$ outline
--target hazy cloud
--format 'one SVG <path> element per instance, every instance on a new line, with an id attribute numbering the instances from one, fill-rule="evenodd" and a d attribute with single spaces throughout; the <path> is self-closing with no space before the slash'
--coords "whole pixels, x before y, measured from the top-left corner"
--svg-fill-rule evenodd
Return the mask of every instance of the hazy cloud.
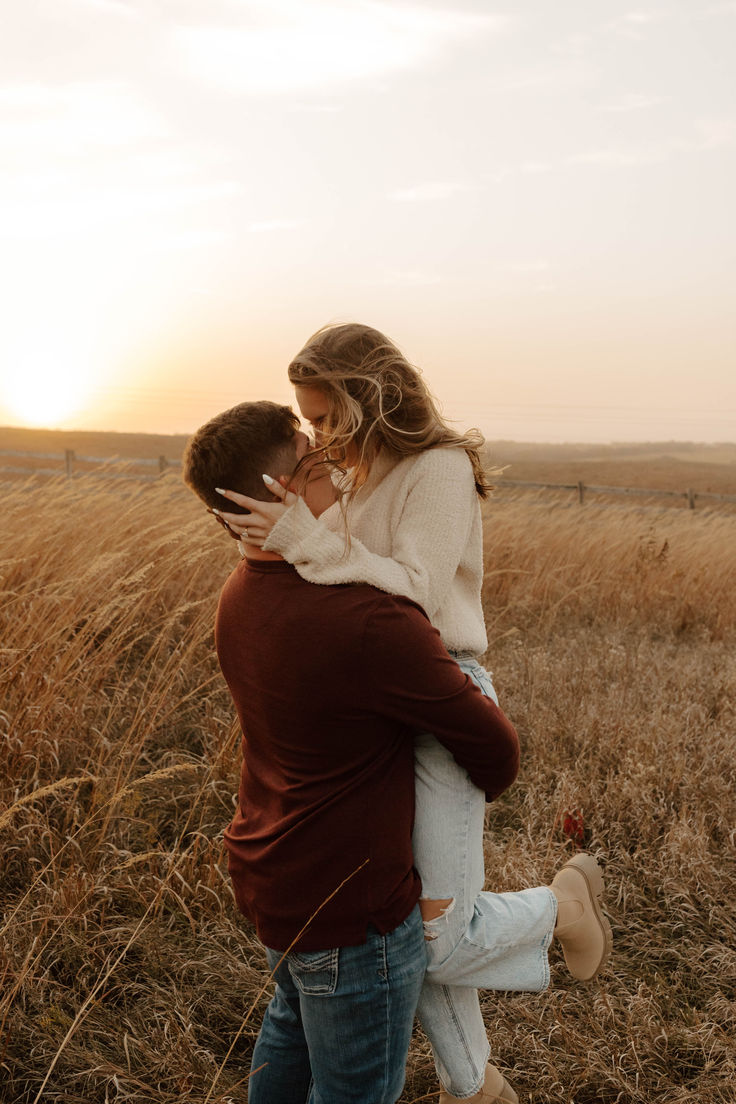
<path id="1" fill-rule="evenodd" d="M 160 219 L 179 210 L 221 201 L 238 193 L 239 185 L 223 176 L 223 165 L 199 145 L 174 136 L 166 119 L 134 88 L 122 82 L 104 81 L 59 83 L 26 83 L 0 87 L 0 142 L 15 171 L 0 179 L 0 217 L 5 233 L 13 238 L 58 239 L 134 218 L 149 223 L 151 214 Z"/>
<path id="2" fill-rule="evenodd" d="M 391 72 L 411 68 L 450 50 L 454 45 L 503 28 L 510 22 L 505 17 L 443 9 L 429 9 L 375 0 L 349 5 L 337 0 L 251 0 L 244 10 L 232 8 L 241 18 L 175 28 L 170 39 L 189 73 L 201 81 L 230 92 L 246 94 L 268 94 L 317 89 L 379 77 Z"/>
<path id="3" fill-rule="evenodd" d="M 633 10 L 618 16 L 606 25 L 604 30 L 615 35 L 626 37 L 637 40 L 643 39 L 650 28 L 668 19 L 672 18 L 675 12 L 659 10 Z"/>
<path id="4" fill-rule="evenodd" d="M 0 89 L 0 139 L 5 147 L 16 143 L 26 152 L 34 150 L 47 157 L 54 153 L 71 155 L 87 149 L 125 146 L 149 139 L 166 137 L 169 129 L 164 119 L 133 89 L 120 82 L 74 82 L 61 84 L 32 83 L 11 85 Z"/>
<path id="5" fill-rule="evenodd" d="M 632 11 L 623 15 L 621 21 L 633 25 L 640 26 L 660 21 L 664 15 L 660 12 L 656 11 Z"/>
<path id="6" fill-rule="evenodd" d="M 176 221 L 177 213 L 203 206 L 210 209 L 204 218 L 217 217 L 225 201 L 240 194 L 240 183 L 207 170 L 222 168 L 207 165 L 200 149 L 196 146 L 157 150 L 107 146 L 82 156 L 71 147 L 71 156 L 59 156 L 45 161 L 35 145 L 28 151 L 21 146 L 15 150 L 16 173 L 0 178 L 0 227 L 6 236 L 13 239 L 53 240 L 86 234 L 104 227 L 119 228 L 132 220 L 137 223 L 141 241 L 148 242 L 168 232 L 165 223 Z M 0 123 L 0 140 L 5 139 Z"/>
<path id="7" fill-rule="evenodd" d="M 611 147 L 583 152 L 566 157 L 566 164 L 586 164 L 617 168 L 649 165 L 662 162 L 673 156 L 697 153 L 723 148 L 732 145 L 736 139 L 736 122 L 732 119 L 713 119 L 698 119 L 694 125 L 695 134 L 689 138 L 673 139 L 652 143 L 645 148 L 629 149 Z"/>
<path id="8" fill-rule="evenodd" d="M 322 114 L 338 114 L 344 110 L 343 105 L 336 103 L 298 103 L 289 105 L 289 110 L 293 112 L 311 114 L 317 115 Z"/>
<path id="9" fill-rule="evenodd" d="M 538 175 L 550 172 L 554 167 L 551 162 L 543 161 L 528 161 L 522 163 L 520 167 L 520 172 L 525 175 Z"/>
<path id="10" fill-rule="evenodd" d="M 602 110 L 615 113 L 637 111 L 660 105 L 666 102 L 666 98 L 658 95 L 651 95 L 635 93 L 629 93 L 615 100 L 610 101 L 602 106 Z"/>
<path id="11" fill-rule="evenodd" d="M 441 283 L 443 279 L 437 274 L 430 271 L 418 270 L 397 270 L 387 273 L 384 278 L 383 283 L 389 285 L 393 285 L 407 287 L 423 287 L 437 285 Z"/>
<path id="12" fill-rule="evenodd" d="M 696 128 L 700 137 L 685 148 L 708 150 L 719 148 L 733 144 L 736 137 L 736 121 L 732 119 L 724 119 L 712 118 L 710 119 L 701 119 L 696 122 Z"/>
<path id="13" fill-rule="evenodd" d="M 519 262 L 512 265 L 510 271 L 520 274 L 538 274 L 542 272 L 547 272 L 551 268 L 550 261 L 541 258 L 528 261 Z"/>
<path id="14" fill-rule="evenodd" d="M 693 14 L 701 14 L 704 16 L 717 16 L 727 14 L 736 14 L 736 0 L 727 0 L 727 2 L 718 3 L 709 5 L 698 12 Z"/>
<path id="15" fill-rule="evenodd" d="M 628 150 L 624 149 L 606 148 L 588 151 L 572 155 L 567 158 L 565 163 L 575 165 L 591 165 L 616 168 L 642 166 L 662 162 L 673 150 L 673 146 L 657 146 L 653 145 L 644 149 Z"/>
<path id="16" fill-rule="evenodd" d="M 550 161 L 530 160 L 517 164 L 506 164 L 500 165 L 492 171 L 483 175 L 484 183 L 495 184 L 502 183 L 510 178 L 522 176 L 541 176 L 555 171 L 559 166 Z"/>
<path id="17" fill-rule="evenodd" d="M 723 2 L 711 4 L 701 4 L 693 3 L 679 8 L 675 6 L 645 10 L 633 10 L 619 16 L 607 23 L 604 29 L 609 32 L 640 40 L 644 38 L 648 28 L 667 22 L 686 25 L 693 22 L 707 20 L 719 16 L 736 14 L 736 0 L 723 0 Z"/>
<path id="18" fill-rule="evenodd" d="M 95 10 L 101 14 L 110 15 L 126 18 L 138 18 L 139 12 L 134 1 L 122 0 L 61 0 L 66 5 L 84 9 Z M 59 0 L 57 0 L 57 6 L 59 6 Z"/>
<path id="19" fill-rule="evenodd" d="M 389 195 L 389 199 L 396 202 L 422 202 L 444 200 L 460 194 L 478 190 L 479 186 L 472 183 L 456 181 L 426 181 L 410 187 L 396 190 Z"/>
<path id="20" fill-rule="evenodd" d="M 279 219 L 272 219 L 252 222 L 248 225 L 248 231 L 252 233 L 260 233 L 287 230 L 303 225 L 301 220 Z"/>
<path id="21" fill-rule="evenodd" d="M 190 229 L 173 233 L 161 243 L 175 249 L 189 249 L 206 247 L 212 245 L 219 245 L 226 237 L 225 231 L 220 230 L 200 229 L 202 230 Z"/>
<path id="22" fill-rule="evenodd" d="M 590 85 L 599 75 L 599 69 L 591 59 L 587 43 L 584 50 L 579 51 L 568 48 L 569 44 L 560 44 L 558 49 L 549 52 L 563 55 L 557 59 L 540 61 L 534 64 L 527 64 L 507 67 L 499 66 L 489 77 L 490 86 L 494 92 L 509 93 L 544 90 L 551 92 L 573 91 Z"/>
<path id="23" fill-rule="evenodd" d="M 566 35 L 561 39 L 553 43 L 551 47 L 551 52 L 555 54 L 578 57 L 589 53 L 594 37 L 590 31 L 577 31 Z"/>
<path id="24" fill-rule="evenodd" d="M 118 229 L 131 219 L 136 220 L 140 232 L 139 245 L 149 244 L 160 235 L 162 221 L 185 209 L 218 204 L 239 194 L 240 186 L 234 181 L 187 181 L 173 188 L 170 181 L 134 180 L 122 173 L 118 182 L 92 175 L 59 174 L 40 184 L 37 175 L 18 176 L 12 187 L 0 187 L 0 230 L 8 238 L 46 240 L 75 237 L 106 226 Z M 152 226 L 150 216 L 156 216 L 156 224 Z M 143 222 L 146 227 L 145 233 L 140 229 Z"/>

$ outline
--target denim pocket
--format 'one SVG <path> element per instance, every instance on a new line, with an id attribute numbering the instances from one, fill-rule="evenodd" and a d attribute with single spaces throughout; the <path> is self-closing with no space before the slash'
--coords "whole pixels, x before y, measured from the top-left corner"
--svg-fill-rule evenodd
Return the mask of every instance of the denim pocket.
<path id="1" fill-rule="evenodd" d="M 304 995 L 327 996 L 334 994 L 337 987 L 338 973 L 339 947 L 329 950 L 310 952 L 291 952 L 286 959 L 290 974 L 294 982 Z"/>

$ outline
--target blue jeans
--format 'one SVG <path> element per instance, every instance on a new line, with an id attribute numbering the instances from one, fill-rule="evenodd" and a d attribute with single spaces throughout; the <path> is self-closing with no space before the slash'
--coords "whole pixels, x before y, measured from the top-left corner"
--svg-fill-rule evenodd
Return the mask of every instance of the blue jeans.
<path id="1" fill-rule="evenodd" d="M 285 955 L 267 948 L 267 960 L 276 980 L 276 992 L 266 1011 L 253 1054 L 249 1090 L 249 1104 L 393 1104 L 401 1095 L 414 1016 L 427 962 L 420 911 L 418 905 L 401 925 L 383 937 L 370 926 L 366 944 L 305 953 L 291 952 Z"/>
<path id="2" fill-rule="evenodd" d="M 484 892 L 483 840 L 485 797 L 451 755 L 433 736 L 423 735 L 415 740 L 416 810 L 413 843 L 415 864 L 422 880 L 422 897 L 431 900 L 452 900 L 444 915 L 426 923 L 428 969 L 418 1005 L 418 1017 L 431 1044 L 440 1081 L 451 1094 L 460 1098 L 474 1095 L 482 1084 L 490 1049 L 476 988 L 538 992 L 549 985 L 548 949 L 556 920 L 556 900 L 550 888 L 541 886 L 512 893 Z M 489 675 L 473 656 L 454 654 L 460 668 L 497 704 L 496 695 Z"/>

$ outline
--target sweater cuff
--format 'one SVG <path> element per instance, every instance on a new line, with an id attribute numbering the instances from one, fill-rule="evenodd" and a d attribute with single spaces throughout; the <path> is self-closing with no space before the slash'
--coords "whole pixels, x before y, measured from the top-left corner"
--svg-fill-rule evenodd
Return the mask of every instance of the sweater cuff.
<path id="1" fill-rule="evenodd" d="M 302 541 L 308 536 L 314 526 L 318 525 L 318 520 L 313 515 L 302 498 L 298 497 L 296 503 L 290 506 L 273 527 L 262 547 L 264 551 L 271 551 L 282 555 L 286 559 L 293 563 Z"/>
<path id="2" fill-rule="evenodd" d="M 263 546 L 264 551 L 273 551 L 283 556 L 288 562 L 295 564 L 307 562 L 328 563 L 340 558 L 344 550 L 343 541 L 313 515 L 303 499 L 299 497 L 294 505 L 290 506 L 274 526 Z"/>

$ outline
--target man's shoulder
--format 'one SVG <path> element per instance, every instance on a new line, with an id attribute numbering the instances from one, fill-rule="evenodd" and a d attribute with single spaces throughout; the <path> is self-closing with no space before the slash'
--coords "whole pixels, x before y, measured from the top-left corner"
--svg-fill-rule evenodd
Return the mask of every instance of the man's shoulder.
<path id="1" fill-rule="evenodd" d="M 307 593 L 310 605 L 328 620 L 348 622 L 352 631 L 360 632 L 370 627 L 381 626 L 380 632 L 387 634 L 401 625 L 420 622 L 429 627 L 430 623 L 422 607 L 408 597 L 393 594 L 363 582 L 323 585 L 300 580 L 305 588 L 311 588 Z"/>
<path id="2" fill-rule="evenodd" d="M 281 606 L 282 617 L 288 611 L 292 618 L 301 615 L 318 617 L 336 628 L 338 622 L 348 622 L 354 631 L 358 632 L 366 625 L 379 619 L 383 625 L 416 620 L 427 621 L 425 612 L 416 602 L 404 596 L 391 594 L 365 582 L 335 583 L 322 584 L 304 580 L 290 564 L 287 571 L 268 573 L 250 570 L 247 561 L 241 561 L 226 580 L 221 592 L 219 606 L 248 608 L 249 612 L 265 603 L 269 606 L 274 594 L 274 586 L 287 599 L 288 607 Z"/>

